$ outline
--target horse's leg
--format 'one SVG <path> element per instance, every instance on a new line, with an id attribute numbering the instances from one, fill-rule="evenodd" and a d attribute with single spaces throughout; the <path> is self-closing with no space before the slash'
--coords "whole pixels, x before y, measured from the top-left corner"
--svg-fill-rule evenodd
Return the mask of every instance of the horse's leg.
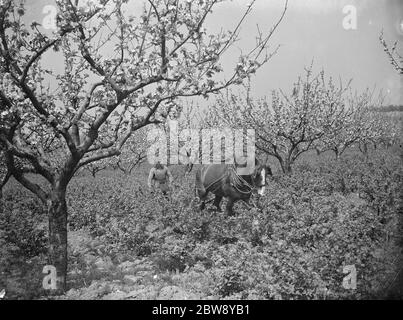
<path id="1" fill-rule="evenodd" d="M 186 169 L 185 173 L 188 174 L 192 171 L 193 165 L 193 163 L 190 163 L 186 164 Z"/>
<path id="2" fill-rule="evenodd" d="M 221 209 L 220 204 L 223 197 L 223 196 L 216 195 L 215 197 L 214 204 L 214 205 L 217 209 L 217 211 L 221 212 Z"/>
<path id="3" fill-rule="evenodd" d="M 205 202 L 207 198 L 208 193 L 205 193 L 197 192 L 197 196 L 200 201 L 199 210 L 201 211 L 205 209 L 206 202 L 205 204 Z"/>
<path id="4" fill-rule="evenodd" d="M 233 199 L 229 198 L 226 206 L 226 212 L 228 216 L 232 216 L 233 214 L 233 206 L 235 201 Z"/>
<path id="5" fill-rule="evenodd" d="M 207 196 L 209 194 L 206 192 L 200 192 L 200 190 L 197 191 L 197 196 L 200 202 L 199 209 L 201 211 L 205 209 Z"/>
<path id="6" fill-rule="evenodd" d="M 204 210 L 205 206 L 205 201 L 207 197 L 208 192 L 205 189 L 203 184 L 201 180 L 201 173 L 200 168 L 196 173 L 195 190 L 196 196 L 200 201 L 199 209 L 200 211 Z"/>
<path id="7" fill-rule="evenodd" d="M 170 194 L 166 191 L 162 191 L 163 195 L 164 196 L 166 200 L 171 200 Z"/>
<path id="8" fill-rule="evenodd" d="M 205 209 L 205 201 L 203 200 L 201 200 L 201 205 L 200 203 L 199 210 L 201 211 Z"/>

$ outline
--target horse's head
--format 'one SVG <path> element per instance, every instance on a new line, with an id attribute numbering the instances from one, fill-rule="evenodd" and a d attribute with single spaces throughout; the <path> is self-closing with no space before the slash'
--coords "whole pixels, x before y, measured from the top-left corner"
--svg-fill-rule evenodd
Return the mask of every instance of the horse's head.
<path id="1" fill-rule="evenodd" d="M 242 158 L 243 162 L 238 159 L 236 159 L 235 163 L 238 170 L 243 173 L 237 173 L 242 176 L 245 181 L 250 184 L 249 187 L 253 193 L 254 191 L 261 196 L 264 194 L 267 179 L 267 175 L 272 176 L 272 172 L 270 167 L 266 163 L 262 163 L 257 159 L 255 157 L 255 165 L 252 173 L 249 169 L 247 174 L 239 169 L 244 169 L 247 164 L 246 160 Z"/>
<path id="2" fill-rule="evenodd" d="M 272 176 L 272 172 L 270 166 L 261 163 L 260 164 L 258 160 L 256 160 L 254 173 L 253 174 L 252 179 L 253 185 L 258 194 L 258 195 L 262 196 L 264 193 L 267 179 L 267 175 Z"/>

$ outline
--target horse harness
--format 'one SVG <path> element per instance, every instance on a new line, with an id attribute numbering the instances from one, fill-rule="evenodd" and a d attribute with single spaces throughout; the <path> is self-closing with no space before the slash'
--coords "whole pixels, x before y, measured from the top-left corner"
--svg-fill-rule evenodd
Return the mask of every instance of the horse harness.
<path id="1" fill-rule="evenodd" d="M 250 194 L 254 188 L 253 185 L 249 184 L 243 177 L 237 174 L 236 169 L 234 165 L 228 165 L 227 168 L 226 172 L 221 176 L 208 185 L 205 189 L 208 190 L 214 185 L 219 182 L 228 177 L 231 186 L 235 188 L 239 193 L 246 194 Z M 206 167 L 204 172 L 203 175 L 203 182 L 208 170 L 211 167 Z M 218 186 L 217 184 L 211 191 L 215 191 Z M 246 189 L 244 188 L 248 189 L 245 191 L 241 189 Z"/>

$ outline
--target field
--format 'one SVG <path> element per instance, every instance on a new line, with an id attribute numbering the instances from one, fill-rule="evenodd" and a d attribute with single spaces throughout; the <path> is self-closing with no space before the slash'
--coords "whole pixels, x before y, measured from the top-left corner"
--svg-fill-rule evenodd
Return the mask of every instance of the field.
<path id="1" fill-rule="evenodd" d="M 95 178 L 84 172 L 74 178 L 68 188 L 69 250 L 68 292 L 56 299 L 361 299 L 402 298 L 403 277 L 401 248 L 402 244 L 402 151 L 397 147 L 383 150 L 372 150 L 367 156 L 351 149 L 336 161 L 331 153 L 320 154 L 308 153 L 297 162 L 291 176 L 283 175 L 273 160 L 273 177 L 269 180 L 265 196 L 251 210 L 241 203 L 235 206 L 236 216 L 228 217 L 209 208 L 200 213 L 196 208 L 193 189 L 194 173 L 186 177 L 182 166 L 171 167 L 175 178 L 171 200 L 147 192 L 146 183 L 149 166 L 145 165 L 126 175 L 119 171 L 102 171 Z M 43 266 L 47 264 L 47 213 L 37 199 L 11 179 L 3 191 L 3 204 L 0 219 L 0 290 L 5 287 L 6 299 L 55 299 L 42 289 Z M 353 266 L 356 271 L 356 287 L 345 287 L 343 279 L 350 274 L 342 272 L 345 266 Z"/>

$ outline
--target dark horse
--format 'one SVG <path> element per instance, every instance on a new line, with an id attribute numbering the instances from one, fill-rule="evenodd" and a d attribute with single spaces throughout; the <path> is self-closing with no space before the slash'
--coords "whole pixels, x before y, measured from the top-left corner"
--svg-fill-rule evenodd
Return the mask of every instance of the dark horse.
<path id="1" fill-rule="evenodd" d="M 196 173 L 196 192 L 201 201 L 200 209 L 203 210 L 205 206 L 205 202 L 209 193 L 210 192 L 215 194 L 214 204 L 220 212 L 220 203 L 223 197 L 227 197 L 228 201 L 226 208 L 227 215 L 232 215 L 233 213 L 232 209 L 235 202 L 239 200 L 244 200 L 247 204 L 254 190 L 260 195 L 264 195 L 266 180 L 266 175 L 272 175 L 270 167 L 261 164 L 256 160 L 255 168 L 252 174 L 246 175 L 240 175 L 236 173 L 237 165 L 219 164 L 213 164 L 205 165 L 199 168 Z"/>

